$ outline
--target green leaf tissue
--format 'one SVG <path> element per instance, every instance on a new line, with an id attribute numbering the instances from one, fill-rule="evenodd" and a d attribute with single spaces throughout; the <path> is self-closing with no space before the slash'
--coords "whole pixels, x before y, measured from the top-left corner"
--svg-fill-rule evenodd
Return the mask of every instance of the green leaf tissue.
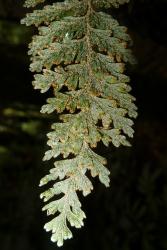
<path id="1" fill-rule="evenodd" d="M 44 226 L 45 230 L 52 232 L 51 240 L 59 246 L 63 246 L 64 240 L 72 238 L 71 227 L 81 228 L 84 224 L 85 215 L 78 197 L 78 192 L 82 192 L 84 196 L 90 194 L 93 188 L 91 181 L 87 175 L 88 171 L 94 177 L 98 176 L 100 181 L 108 188 L 110 171 L 106 167 L 106 159 L 96 153 L 93 149 L 101 140 L 107 148 L 111 142 L 116 148 L 121 145 L 131 146 L 126 137 L 133 137 L 132 119 L 137 117 L 137 109 L 134 103 L 135 99 L 130 93 L 129 77 L 125 75 L 125 64 L 135 62 L 134 58 L 130 49 L 131 40 L 127 32 L 127 28 L 121 25 L 110 15 L 106 13 L 107 9 L 117 8 L 121 5 L 128 2 L 128 0 L 74 0 L 56 1 L 48 6 L 45 0 L 25 0 L 25 6 L 31 8 L 38 5 L 37 9 L 27 15 L 21 22 L 27 26 L 34 25 L 38 28 L 38 34 L 34 35 L 29 47 L 29 54 L 31 58 L 30 70 L 34 72 L 33 89 L 38 89 L 43 93 L 51 89 L 53 94 L 42 107 L 41 112 L 49 114 L 56 111 L 59 115 L 59 122 L 52 124 L 52 130 L 48 134 L 48 144 L 51 148 L 46 152 L 43 160 L 49 160 L 55 158 L 54 167 L 50 171 L 40 182 L 41 187 L 49 182 L 54 183 L 52 187 L 41 194 L 41 198 L 46 202 L 42 210 L 47 211 L 47 215 L 55 215 L 55 217 Z"/>

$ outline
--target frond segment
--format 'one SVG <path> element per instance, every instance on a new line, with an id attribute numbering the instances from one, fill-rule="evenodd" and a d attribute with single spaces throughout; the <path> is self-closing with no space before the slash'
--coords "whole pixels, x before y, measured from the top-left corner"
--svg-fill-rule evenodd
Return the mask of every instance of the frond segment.
<path id="1" fill-rule="evenodd" d="M 85 215 L 81 208 L 81 205 L 77 195 L 78 191 L 82 192 L 84 196 L 88 195 L 93 188 L 92 184 L 87 176 L 88 170 L 93 177 L 98 176 L 101 182 L 107 187 L 109 186 L 109 171 L 105 166 L 106 160 L 91 149 L 95 147 L 100 140 L 107 146 L 111 143 L 118 148 L 120 145 L 131 146 L 126 137 L 133 137 L 133 121 L 129 118 L 136 118 L 137 114 L 137 109 L 134 103 L 135 98 L 130 95 L 129 77 L 124 74 L 125 67 L 125 63 L 135 63 L 134 58 L 129 47 L 131 40 L 127 33 L 127 29 L 119 24 L 115 19 L 101 10 L 101 8 L 117 7 L 121 4 L 128 2 L 128 0 L 66 0 L 63 2 L 57 2 L 52 5 L 48 5 L 41 9 L 36 10 L 32 13 L 27 15 L 21 22 L 27 25 L 34 25 L 38 27 L 39 34 L 34 36 L 29 48 L 29 54 L 31 58 L 30 70 L 35 73 L 33 84 L 35 89 L 39 89 L 43 93 L 53 88 L 53 96 L 47 100 L 47 104 L 42 106 L 41 112 L 49 114 L 53 112 L 62 113 L 66 113 L 60 115 L 61 122 L 52 125 L 52 130 L 48 135 L 48 144 L 51 148 L 45 153 L 44 160 L 49 160 L 55 158 L 54 168 L 40 181 L 40 186 L 44 185 L 51 181 L 55 183 L 53 187 L 41 194 L 41 198 L 46 202 L 55 197 L 62 195 L 59 199 L 51 201 L 44 206 L 43 210 L 46 210 L 48 215 L 54 214 L 56 217 L 45 225 L 45 229 L 52 232 L 51 240 L 57 242 L 58 246 L 62 246 L 64 240 L 72 237 L 72 233 L 67 223 L 77 228 L 83 226 Z M 44 2 L 44 0 L 26 0 L 26 6 L 29 7 Z M 57 156 L 62 156 L 63 160 L 57 160 Z M 68 158 L 73 154 L 73 158 Z"/>

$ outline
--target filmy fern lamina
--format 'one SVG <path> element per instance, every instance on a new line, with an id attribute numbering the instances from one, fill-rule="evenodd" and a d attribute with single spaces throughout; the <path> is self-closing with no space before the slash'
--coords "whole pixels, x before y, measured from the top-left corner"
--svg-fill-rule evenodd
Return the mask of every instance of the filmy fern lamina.
<path id="1" fill-rule="evenodd" d="M 45 5 L 45 0 L 28 0 L 24 3 L 26 7 L 33 7 L 41 3 L 39 8 L 26 16 L 22 21 L 23 24 L 30 25 L 35 25 L 39 29 L 39 34 L 34 36 L 29 48 L 29 52 L 32 62 L 30 67 L 31 71 L 36 72 L 33 83 L 34 89 L 40 89 L 42 94 L 51 88 L 53 89 L 53 96 L 47 100 L 47 104 L 42 107 L 41 112 L 48 114 L 55 111 L 64 114 L 59 115 L 60 121 L 52 125 L 52 130 L 48 135 L 48 145 L 52 148 L 45 153 L 44 160 L 48 160 L 62 156 L 60 161 L 60 157 L 55 161 L 54 166 L 46 176 L 40 181 L 40 187 L 46 184 L 50 181 L 55 181 L 54 186 L 40 195 L 44 202 L 51 201 L 44 206 L 42 210 L 47 210 L 48 215 L 55 215 L 55 217 L 43 227 L 48 231 L 52 231 L 51 240 L 59 246 L 63 246 L 63 240 L 72 238 L 72 233 L 68 226 L 68 224 L 77 228 L 83 227 L 83 219 L 86 217 L 81 208 L 81 204 L 78 198 L 78 191 L 82 191 L 84 196 L 88 195 L 93 188 L 92 184 L 87 175 L 88 170 L 93 177 L 98 176 L 101 182 L 107 187 L 109 186 L 109 171 L 105 166 L 106 160 L 91 149 L 96 147 L 98 142 L 102 141 L 107 147 L 111 141 L 115 147 L 122 145 L 129 146 L 126 136 L 132 137 L 134 132 L 132 128 L 133 122 L 130 118 L 134 118 L 137 116 L 136 107 L 134 103 L 134 97 L 129 94 L 130 86 L 128 85 L 129 79 L 124 73 L 125 63 L 129 62 L 134 64 L 134 59 L 129 48 L 130 38 L 125 27 L 121 26 L 113 17 L 103 11 L 108 8 L 117 8 L 121 4 L 128 2 L 128 0 L 67 0 L 60 2 L 56 2 L 51 5 Z M 56 200 L 51 199 L 57 196 Z"/>

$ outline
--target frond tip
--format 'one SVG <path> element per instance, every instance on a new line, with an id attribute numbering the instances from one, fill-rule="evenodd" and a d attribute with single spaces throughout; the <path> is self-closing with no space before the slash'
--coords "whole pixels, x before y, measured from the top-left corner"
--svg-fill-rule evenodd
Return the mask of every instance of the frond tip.
<path id="1" fill-rule="evenodd" d="M 98 142 L 102 141 L 106 147 L 111 143 L 118 148 L 120 145 L 131 146 L 126 137 L 133 137 L 134 132 L 132 128 L 133 124 L 132 118 L 136 118 L 137 114 L 137 109 L 134 103 L 135 99 L 130 93 L 129 78 L 124 73 L 125 67 L 125 63 L 134 63 L 134 58 L 129 47 L 131 41 L 126 28 L 122 26 L 111 16 L 100 10 L 111 7 L 116 9 L 121 4 L 128 2 L 128 0 L 66 0 L 63 2 L 57 2 L 52 5 L 48 5 L 29 14 L 21 22 L 27 25 L 35 25 L 39 29 L 39 34 L 34 36 L 29 46 L 29 53 L 32 62 L 30 66 L 30 70 L 35 73 L 33 84 L 34 88 L 39 90 L 43 93 L 53 88 L 53 96 L 47 100 L 47 104 L 42 106 L 41 112 L 50 114 L 51 112 L 64 113 L 59 116 L 61 121 L 52 125 L 52 131 L 48 133 L 48 144 L 50 148 L 45 154 L 43 160 L 48 160 L 55 158 L 54 167 L 49 171 L 51 172 L 40 180 L 40 187 L 50 182 L 56 183 L 51 188 L 42 193 L 40 197 L 47 203 L 43 208 L 43 211 L 47 211 L 47 215 L 55 215 L 54 219 L 44 225 L 45 230 L 52 232 L 51 240 L 59 246 L 63 245 L 64 240 L 69 239 L 73 236 L 69 226 L 80 228 L 84 225 L 83 219 L 87 217 L 81 208 L 81 204 L 77 194 L 79 190 L 85 196 L 92 192 L 93 186 L 87 175 L 88 171 L 94 177 L 98 176 L 100 181 L 108 188 L 110 180 L 109 177 L 110 172 L 105 166 L 106 160 L 91 149 L 96 147 Z M 25 7 L 32 7 L 44 2 L 44 0 L 26 0 Z M 62 161 L 56 158 L 62 155 Z"/>

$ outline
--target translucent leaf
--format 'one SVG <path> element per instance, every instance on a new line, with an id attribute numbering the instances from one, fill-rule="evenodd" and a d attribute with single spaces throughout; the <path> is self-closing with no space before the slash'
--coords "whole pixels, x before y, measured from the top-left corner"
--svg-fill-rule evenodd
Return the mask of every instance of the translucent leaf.
<path id="1" fill-rule="evenodd" d="M 58 246 L 62 246 L 65 239 L 69 239 L 73 236 L 67 225 L 73 226 L 79 229 L 84 223 L 85 213 L 82 211 L 80 202 L 76 193 L 81 192 L 85 196 L 89 194 L 93 189 L 93 185 L 87 174 L 90 172 L 92 177 L 98 177 L 103 184 L 108 188 L 110 180 L 109 178 L 110 172 L 105 166 L 107 160 L 94 152 L 91 148 L 95 148 L 98 142 L 102 141 L 106 147 L 111 143 L 118 148 L 120 145 L 131 146 L 126 137 L 133 137 L 133 121 L 129 118 L 136 118 L 137 114 L 137 109 L 134 103 L 135 99 L 130 93 L 129 77 L 125 75 L 125 63 L 135 64 L 135 60 L 129 47 L 131 43 L 130 37 L 127 33 L 127 28 L 119 25 L 118 21 L 104 11 L 105 8 L 118 8 L 120 5 L 128 2 L 128 0 L 84 0 L 86 1 L 72 0 L 57 1 L 51 5 L 45 5 L 45 0 L 25 0 L 25 6 L 32 7 L 44 2 L 40 7 L 25 17 L 21 22 L 28 26 L 34 24 L 38 29 L 39 33 L 33 37 L 32 41 L 29 46 L 29 54 L 31 58 L 30 71 L 36 72 L 33 83 L 34 89 L 39 89 L 43 94 L 51 88 L 53 97 L 47 99 L 47 104 L 42 106 L 41 112 L 49 114 L 53 112 L 62 113 L 59 115 L 60 121 L 52 125 L 52 131 L 47 134 L 48 138 L 47 144 L 50 148 L 45 153 L 43 160 L 49 160 L 55 157 L 54 167 L 50 169 L 49 173 L 41 179 L 40 186 L 53 184 L 39 196 L 47 203 L 42 209 L 49 215 L 54 215 L 53 219 L 45 225 L 45 229 L 52 232 L 51 240 L 57 243 Z"/>
<path id="2" fill-rule="evenodd" d="M 63 245 L 63 242 L 64 240 L 72 238 L 72 234 L 68 227 L 67 228 L 66 222 L 64 216 L 64 214 L 60 214 L 60 215 L 52 220 L 46 224 L 45 223 L 44 229 L 47 231 L 52 231 L 52 234 L 51 241 L 56 242 L 59 247 Z"/>

